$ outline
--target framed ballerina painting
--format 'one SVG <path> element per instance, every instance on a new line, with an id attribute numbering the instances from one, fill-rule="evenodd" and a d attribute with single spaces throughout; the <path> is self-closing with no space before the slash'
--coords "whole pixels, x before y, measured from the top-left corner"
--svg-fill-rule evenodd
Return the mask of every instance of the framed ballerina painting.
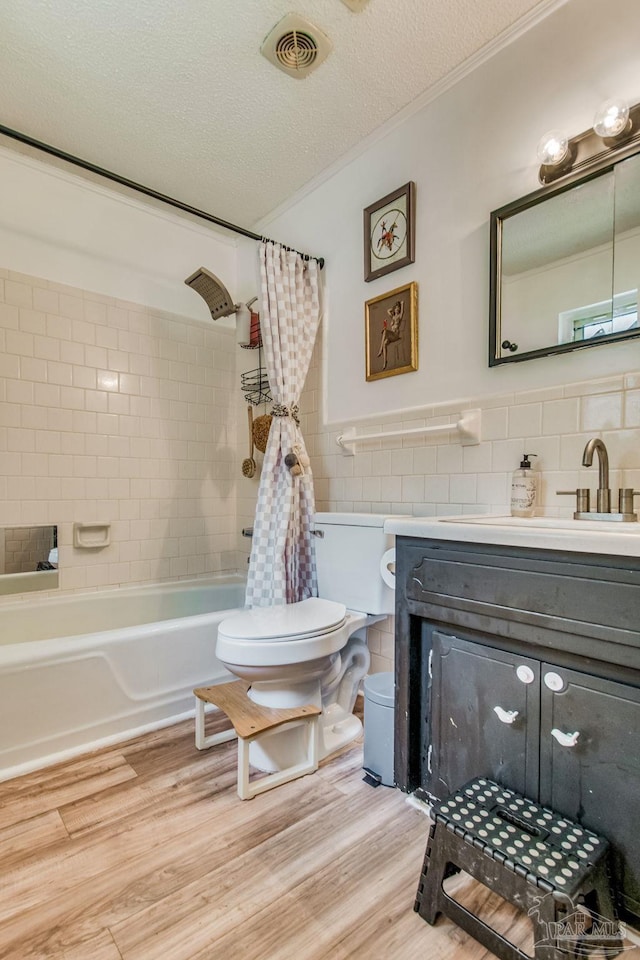
<path id="1" fill-rule="evenodd" d="M 365 304 L 365 344 L 366 380 L 370 381 L 418 370 L 418 328 L 417 323 L 418 289 L 415 281 L 369 300 Z"/>
<path id="2" fill-rule="evenodd" d="M 364 279 L 368 282 L 414 262 L 415 230 L 414 208 L 415 204 L 415 182 L 408 183 L 372 204 L 364 209 Z"/>

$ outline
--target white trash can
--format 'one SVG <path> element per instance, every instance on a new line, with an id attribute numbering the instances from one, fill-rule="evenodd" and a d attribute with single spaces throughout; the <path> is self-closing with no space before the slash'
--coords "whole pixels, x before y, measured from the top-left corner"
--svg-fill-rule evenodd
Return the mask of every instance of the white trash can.
<path id="1" fill-rule="evenodd" d="M 388 786 L 395 786 L 394 771 L 394 675 L 391 671 L 369 675 L 364 681 L 364 754 L 363 767 L 374 780 Z"/>

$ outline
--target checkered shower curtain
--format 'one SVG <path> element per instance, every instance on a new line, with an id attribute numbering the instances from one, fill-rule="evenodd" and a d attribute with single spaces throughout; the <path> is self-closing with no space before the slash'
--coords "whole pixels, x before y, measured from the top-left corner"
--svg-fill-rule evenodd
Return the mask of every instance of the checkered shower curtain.
<path id="1" fill-rule="evenodd" d="M 267 372 L 274 404 L 273 417 L 262 468 L 257 502 L 245 605 L 253 607 L 296 602 L 317 594 L 315 555 L 311 532 L 311 525 L 315 509 L 313 480 L 298 419 L 298 403 L 308 371 L 320 318 L 319 287 L 319 269 L 316 260 L 304 261 L 300 255 L 277 244 L 266 242 L 259 246 L 262 296 L 261 327 Z M 294 476 L 285 462 L 285 456 L 295 452 L 302 467 L 302 474 Z"/>

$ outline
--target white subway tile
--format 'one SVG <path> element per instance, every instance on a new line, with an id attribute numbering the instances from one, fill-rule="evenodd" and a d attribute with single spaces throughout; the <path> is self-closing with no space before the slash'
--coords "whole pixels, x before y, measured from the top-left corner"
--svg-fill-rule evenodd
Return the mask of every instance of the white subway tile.
<path id="1" fill-rule="evenodd" d="M 61 341 L 60 346 L 60 360 L 67 363 L 80 365 L 85 363 L 84 348 L 83 344 L 70 341 Z"/>
<path id="2" fill-rule="evenodd" d="M 462 447 L 463 456 L 462 461 L 462 468 L 464 473 L 473 473 L 488 472 L 492 470 L 492 444 L 487 442 L 476 444 Z"/>
<path id="3" fill-rule="evenodd" d="M 576 398 L 546 401 L 543 405 L 543 422 L 542 431 L 545 435 L 574 433 L 578 431 L 579 402 Z"/>
<path id="4" fill-rule="evenodd" d="M 438 445 L 436 462 L 437 466 L 437 473 L 446 474 L 462 471 L 462 466 L 463 454 L 462 447 L 458 444 L 451 444 L 447 445 Z"/>
<path id="5" fill-rule="evenodd" d="M 49 361 L 47 370 L 48 382 L 66 386 L 72 386 L 72 365 L 69 363 L 65 363 L 53 361 Z"/>
<path id="6" fill-rule="evenodd" d="M 402 485 L 401 500 L 403 504 L 424 501 L 425 495 L 425 486 L 424 477 L 420 476 L 402 476 Z"/>
<path id="7" fill-rule="evenodd" d="M 41 311 L 25 307 L 21 307 L 19 311 L 19 327 L 21 331 L 42 336 L 46 335 L 46 315 Z"/>
<path id="8" fill-rule="evenodd" d="M 640 426 L 640 389 L 635 390 L 630 390 L 625 394 L 624 407 L 624 427 L 636 427 Z"/>
<path id="9" fill-rule="evenodd" d="M 72 296 L 67 294 L 61 293 L 59 297 L 59 312 L 61 317 L 76 320 L 82 319 L 84 314 L 84 303 L 81 296 Z"/>
<path id="10" fill-rule="evenodd" d="M 30 284 L 8 279 L 4 279 L 4 299 L 7 304 L 27 307 L 31 307 L 33 304 L 32 286 Z"/>
<path id="11" fill-rule="evenodd" d="M 509 411 L 508 422 L 508 433 L 509 437 L 514 438 L 529 436 L 537 436 L 541 434 L 542 430 L 542 403 L 525 403 L 513 406 Z"/>
<path id="12" fill-rule="evenodd" d="M 463 504 L 477 503 L 477 478 L 475 474 L 452 474 L 450 478 L 450 483 L 449 496 L 451 501 Z"/>
<path id="13" fill-rule="evenodd" d="M 57 314 L 59 311 L 59 296 L 57 292 L 44 288 L 34 287 L 32 292 L 33 296 L 33 305 L 34 309 L 48 313 Z"/>
<path id="14" fill-rule="evenodd" d="M 60 359 L 60 341 L 56 338 L 48 336 L 36 336 L 34 339 L 34 349 L 33 353 L 35 357 L 45 360 L 52 360 L 56 361 Z"/>
<path id="15" fill-rule="evenodd" d="M 584 396 L 581 401 L 581 416 L 580 429 L 584 431 L 595 431 L 618 428 L 622 427 L 622 396 L 619 392 L 599 395 Z"/>
<path id="16" fill-rule="evenodd" d="M 424 495 L 425 500 L 436 504 L 449 502 L 449 475 L 428 475 L 423 479 L 425 480 Z"/>
<path id="17" fill-rule="evenodd" d="M 493 408 L 485 408 L 483 406 L 481 415 L 482 419 L 482 437 L 483 441 L 502 439 L 506 439 L 508 430 L 508 409 L 505 405 Z"/>

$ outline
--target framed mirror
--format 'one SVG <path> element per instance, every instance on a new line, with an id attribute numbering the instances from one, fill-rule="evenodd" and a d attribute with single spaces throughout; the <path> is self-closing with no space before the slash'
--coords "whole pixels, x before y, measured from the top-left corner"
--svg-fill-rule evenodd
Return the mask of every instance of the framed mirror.
<path id="1" fill-rule="evenodd" d="M 58 587 L 58 547 L 56 526 L 41 525 L 43 526 L 20 526 L 0 528 L 0 596 L 12 594 L 54 589 Z"/>
<path id="2" fill-rule="evenodd" d="M 592 173 L 539 191 L 491 213 L 491 284 L 489 366 L 526 360 L 640 336 L 638 317 L 638 289 L 640 285 L 640 153 Z"/>

